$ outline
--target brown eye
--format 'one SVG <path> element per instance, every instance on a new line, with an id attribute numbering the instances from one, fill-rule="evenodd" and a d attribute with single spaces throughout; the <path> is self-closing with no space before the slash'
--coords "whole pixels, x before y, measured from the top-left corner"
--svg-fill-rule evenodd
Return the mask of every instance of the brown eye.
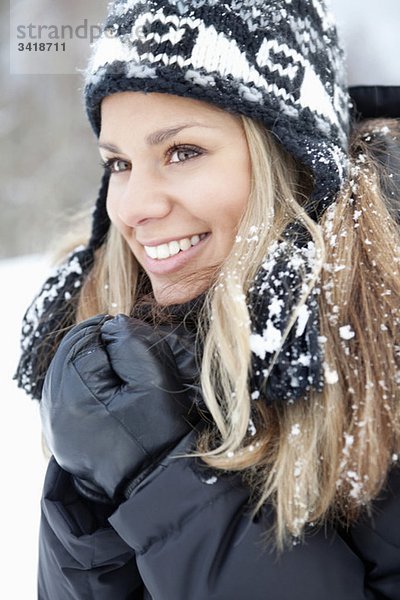
<path id="1" fill-rule="evenodd" d="M 103 162 L 102 161 L 102 166 L 108 171 L 111 173 L 119 173 L 127 171 L 130 167 L 130 163 L 127 161 L 120 159 L 114 158 L 112 159 L 108 159 Z"/>
<path id="2" fill-rule="evenodd" d="M 114 159 L 111 163 L 110 167 L 111 167 L 112 172 L 122 172 L 128 170 L 129 166 L 129 162 L 119 159 Z"/>
<path id="3" fill-rule="evenodd" d="M 173 146 L 168 152 L 170 159 L 170 163 L 180 163 L 185 162 L 190 159 L 200 155 L 201 154 L 200 150 L 194 147 L 184 146 Z"/>

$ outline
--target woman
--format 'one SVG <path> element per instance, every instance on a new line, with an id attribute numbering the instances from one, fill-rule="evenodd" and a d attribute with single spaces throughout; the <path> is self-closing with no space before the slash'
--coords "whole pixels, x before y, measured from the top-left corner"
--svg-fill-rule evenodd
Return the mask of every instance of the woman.
<path id="1" fill-rule="evenodd" d="M 398 335 L 400 288 L 398 273 L 400 239 L 397 221 L 397 189 L 386 156 L 399 131 L 395 120 L 354 125 L 349 145 L 349 104 L 335 28 L 323 2 L 278 0 L 268 2 L 156 1 L 149 3 L 121 0 L 113 4 L 88 68 L 85 91 L 88 116 L 97 136 L 105 170 L 87 245 L 76 249 L 46 283 L 24 320 L 24 350 L 18 370 L 19 384 L 40 401 L 44 435 L 52 454 L 44 487 L 40 537 L 39 598 L 262 599 L 400 599 L 399 472 L 396 464 L 400 445 Z"/>

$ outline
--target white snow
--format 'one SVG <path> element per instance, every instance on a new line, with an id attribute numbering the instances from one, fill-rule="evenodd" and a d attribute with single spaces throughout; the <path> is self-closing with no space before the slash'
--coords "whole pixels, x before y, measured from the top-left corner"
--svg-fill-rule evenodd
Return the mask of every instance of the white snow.
<path id="1" fill-rule="evenodd" d="M 300 425 L 297 423 L 292 426 L 290 435 L 289 438 L 298 437 L 301 433 Z"/>
<path id="2" fill-rule="evenodd" d="M 2 588 L 5 593 L 26 600 L 37 600 L 36 582 L 38 531 L 41 491 L 46 463 L 41 447 L 41 436 L 38 403 L 31 400 L 22 390 L 18 389 L 12 378 L 15 372 L 19 354 L 19 336 L 21 320 L 25 310 L 47 275 L 49 270 L 47 258 L 40 256 L 29 256 L 18 258 L 0 260 L 1 295 L 0 308 L 1 353 L 0 368 L 0 379 L 2 396 L 1 443 L 1 465 L 2 485 L 1 504 L 3 553 L 2 568 Z"/>
<path id="3" fill-rule="evenodd" d="M 298 337 L 302 336 L 306 327 L 308 320 L 310 316 L 310 312 L 309 309 L 306 304 L 303 304 L 299 310 L 298 312 L 297 319 L 296 330 L 295 334 L 297 338 Z"/>
<path id="4" fill-rule="evenodd" d="M 335 369 L 331 369 L 327 363 L 325 361 L 324 366 L 324 372 L 325 380 L 327 384 L 335 384 L 339 381 L 339 377 L 337 372 Z"/>
<path id="5" fill-rule="evenodd" d="M 352 339 L 355 335 L 355 333 L 352 329 L 350 325 L 346 325 L 339 328 L 339 334 L 342 340 L 348 340 Z"/>
<path id="6" fill-rule="evenodd" d="M 250 335 L 250 347 L 252 352 L 264 360 L 266 353 L 272 354 L 279 349 L 281 343 L 282 337 L 280 330 L 276 328 L 270 319 L 268 319 L 266 328 L 264 330 L 262 336 L 255 333 Z"/>

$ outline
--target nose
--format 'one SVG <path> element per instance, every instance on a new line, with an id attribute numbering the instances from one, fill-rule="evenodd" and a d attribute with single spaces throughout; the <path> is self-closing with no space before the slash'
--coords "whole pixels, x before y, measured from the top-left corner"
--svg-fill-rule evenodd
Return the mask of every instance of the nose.
<path id="1" fill-rule="evenodd" d="M 110 209 L 113 209 L 118 219 L 126 226 L 133 228 L 143 224 L 149 220 L 156 219 L 161 219 L 168 215 L 172 208 L 173 200 L 165 184 L 159 175 L 153 171 L 144 171 L 132 170 L 129 175 L 129 179 L 119 182 L 114 186 L 112 181 L 109 191 L 109 199 Z"/>

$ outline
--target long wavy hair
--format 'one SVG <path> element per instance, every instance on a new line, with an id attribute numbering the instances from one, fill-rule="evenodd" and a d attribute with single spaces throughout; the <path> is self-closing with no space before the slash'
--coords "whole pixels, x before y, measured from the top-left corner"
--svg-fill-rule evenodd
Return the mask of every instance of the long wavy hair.
<path id="1" fill-rule="evenodd" d="M 390 129 L 399 135 L 400 127 L 396 121 L 371 121 L 356 130 L 351 141 L 349 178 L 337 198 L 318 223 L 309 217 L 311 180 L 309 176 L 280 146 L 273 136 L 254 120 L 241 117 L 251 157 L 253 181 L 249 202 L 238 228 L 235 245 L 222 265 L 214 265 L 205 276 L 211 282 L 199 320 L 199 334 L 202 340 L 201 386 L 204 400 L 212 417 L 212 427 L 199 439 L 198 454 L 213 468 L 242 472 L 249 484 L 255 501 L 255 512 L 268 501 L 274 507 L 276 516 L 273 534 L 277 547 L 281 549 L 303 535 L 306 525 L 337 521 L 347 525 L 355 521 L 382 489 L 388 472 L 400 449 L 400 404 L 399 400 L 400 236 L 396 218 L 396 196 L 384 194 L 386 173 L 374 153 L 372 138 L 374 131 Z M 293 310 L 290 327 L 313 287 L 318 286 L 321 336 L 324 347 L 325 386 L 322 393 L 311 392 L 299 402 L 268 405 L 262 399 L 252 400 L 249 394 L 251 315 L 246 301 L 251 284 L 272 244 L 281 239 L 286 227 L 297 222 L 306 228 L 317 249 L 313 276 L 307 280 L 307 290 Z M 82 289 L 77 320 L 82 320 L 100 312 L 130 314 L 134 305 L 149 294 L 149 283 L 121 235 L 112 225 L 107 241 L 98 252 L 94 266 Z"/>

